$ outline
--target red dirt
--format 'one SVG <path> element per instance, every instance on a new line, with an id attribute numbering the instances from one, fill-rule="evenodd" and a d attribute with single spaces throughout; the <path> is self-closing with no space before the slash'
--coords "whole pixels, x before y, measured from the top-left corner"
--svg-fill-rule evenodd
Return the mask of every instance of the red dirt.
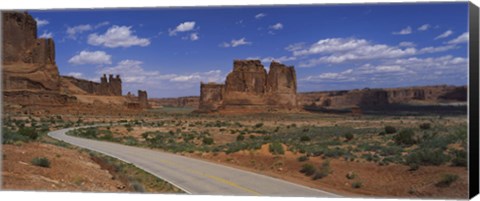
<path id="1" fill-rule="evenodd" d="M 126 192 L 125 184 L 117 180 L 112 179 L 112 175 L 106 170 L 102 169 L 98 164 L 91 160 L 87 153 L 82 153 L 76 150 L 69 149 L 48 144 L 36 143 L 28 143 L 21 145 L 2 145 L 3 156 L 2 167 L 2 189 L 11 190 L 26 190 L 49 191 L 83 191 L 106 192 Z M 50 167 L 46 168 L 37 166 L 31 164 L 31 160 L 36 157 L 46 157 L 50 162 Z"/>

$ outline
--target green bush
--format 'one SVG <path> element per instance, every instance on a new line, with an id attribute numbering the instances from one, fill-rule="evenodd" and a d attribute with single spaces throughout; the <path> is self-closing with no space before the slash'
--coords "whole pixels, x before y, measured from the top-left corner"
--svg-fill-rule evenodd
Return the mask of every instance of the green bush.
<path id="1" fill-rule="evenodd" d="M 442 150 L 426 149 L 417 149 L 412 152 L 406 157 L 406 161 L 407 165 L 409 165 L 413 163 L 415 163 L 419 165 L 437 165 L 435 166 L 441 165 L 445 163 L 450 160 L 449 156 L 444 154 Z"/>
<path id="2" fill-rule="evenodd" d="M 427 130 L 431 128 L 431 124 L 429 123 L 423 123 L 419 125 L 419 128 L 423 130 Z"/>
<path id="3" fill-rule="evenodd" d="M 256 128 L 259 128 L 263 126 L 263 123 L 257 123 L 257 125 L 256 123 L 254 127 Z"/>
<path id="4" fill-rule="evenodd" d="M 357 181 L 352 183 L 352 188 L 361 188 L 362 186 L 362 182 Z"/>
<path id="5" fill-rule="evenodd" d="M 320 179 L 325 177 L 329 175 L 330 173 L 330 165 L 328 160 L 326 161 L 324 161 L 321 166 L 319 170 L 316 171 L 312 178 L 314 180 Z"/>
<path id="6" fill-rule="evenodd" d="M 416 141 L 414 138 L 415 134 L 413 130 L 411 129 L 406 129 L 401 131 L 399 131 L 401 132 L 394 136 L 393 140 L 397 143 L 395 144 L 402 145 L 410 146 L 416 143 Z"/>
<path id="7" fill-rule="evenodd" d="M 2 144 L 12 144 L 16 142 L 26 142 L 30 140 L 30 138 L 26 136 L 21 135 L 16 132 L 13 131 L 7 128 L 3 127 L 2 132 Z"/>
<path id="8" fill-rule="evenodd" d="M 36 166 L 43 167 L 47 168 L 50 167 L 50 162 L 47 158 L 43 157 L 36 157 L 31 160 L 31 163 Z"/>
<path id="9" fill-rule="evenodd" d="M 302 173 L 306 175 L 306 176 L 310 176 L 314 174 L 317 170 L 314 165 L 310 164 L 311 163 L 307 163 L 303 165 L 301 170 L 299 171 Z"/>
<path id="10" fill-rule="evenodd" d="M 18 134 L 25 136 L 31 139 L 32 140 L 34 140 L 38 138 L 38 134 L 35 129 L 36 128 L 30 127 L 22 127 L 18 130 Z"/>
<path id="11" fill-rule="evenodd" d="M 238 141 L 243 141 L 245 139 L 244 135 L 238 135 L 236 139 Z"/>
<path id="12" fill-rule="evenodd" d="M 459 166 L 466 167 L 468 164 L 467 152 L 463 150 L 456 150 L 452 153 L 454 154 L 454 159 L 453 157 L 452 162 L 451 160 L 453 166 Z"/>
<path id="13" fill-rule="evenodd" d="M 300 162 L 307 161 L 309 159 L 308 156 L 304 155 L 301 156 L 296 159 Z"/>
<path id="14" fill-rule="evenodd" d="M 443 175 L 441 180 L 435 185 L 438 187 L 447 187 L 451 185 L 451 184 L 457 180 L 458 180 L 459 176 L 454 174 L 447 174 Z"/>
<path id="15" fill-rule="evenodd" d="M 385 126 L 385 133 L 388 134 L 392 134 L 397 132 L 396 128 L 392 126 Z"/>
<path id="16" fill-rule="evenodd" d="M 305 136 L 302 136 L 300 137 L 300 141 L 303 142 L 310 141 L 311 140 L 309 136 L 303 135 Z"/>
<path id="17" fill-rule="evenodd" d="M 213 144 L 214 141 L 213 138 L 210 138 L 206 137 L 204 138 L 203 138 L 202 142 L 204 143 L 202 144 L 209 145 Z"/>
<path id="18" fill-rule="evenodd" d="M 351 133 L 345 133 L 344 136 L 347 142 L 348 141 L 349 141 L 353 139 L 354 137 L 355 136 Z"/>
<path id="19" fill-rule="evenodd" d="M 283 146 L 278 142 L 274 142 L 269 145 L 269 149 L 270 153 L 274 154 L 275 155 L 283 155 L 285 152 Z"/>

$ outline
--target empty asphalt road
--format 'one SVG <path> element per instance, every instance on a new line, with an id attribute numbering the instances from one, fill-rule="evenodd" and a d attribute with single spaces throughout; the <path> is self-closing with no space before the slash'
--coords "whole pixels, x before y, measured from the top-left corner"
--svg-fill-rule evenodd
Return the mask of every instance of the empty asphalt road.
<path id="1" fill-rule="evenodd" d="M 101 141 L 92 140 L 69 136 L 64 133 L 75 128 L 69 128 L 50 132 L 48 135 L 56 139 L 84 148 L 102 153 L 119 159 L 132 164 L 174 185 L 190 194 L 199 195 L 240 195 L 263 196 L 290 196 L 313 197 L 339 197 L 338 195 L 288 182 L 278 179 L 234 168 L 200 160 L 154 150 Z"/>

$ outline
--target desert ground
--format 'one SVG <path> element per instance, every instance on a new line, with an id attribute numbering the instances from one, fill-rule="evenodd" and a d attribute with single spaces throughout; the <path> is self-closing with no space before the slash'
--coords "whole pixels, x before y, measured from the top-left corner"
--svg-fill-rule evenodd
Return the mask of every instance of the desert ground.
<path id="1" fill-rule="evenodd" d="M 466 198 L 468 191 L 467 185 L 468 177 L 466 151 L 467 142 L 466 115 L 422 115 L 405 113 L 404 115 L 367 115 L 335 114 L 320 112 L 313 112 L 246 114 L 202 114 L 192 113 L 193 108 L 163 108 L 146 110 L 143 114 L 133 115 L 126 118 L 111 118 L 99 115 L 59 115 L 43 118 L 32 116 L 6 118 L 4 129 L 15 130 L 26 130 L 30 128 L 42 132 L 58 128 L 99 123 L 106 123 L 111 125 L 98 127 L 78 129 L 67 134 L 75 136 L 161 150 L 248 170 L 308 186 L 347 196 L 413 197 L 432 198 Z M 55 146 L 58 142 L 46 143 L 54 140 L 40 134 L 40 140 L 22 139 L 26 134 L 13 134 L 4 136 L 4 189 L 26 188 L 21 181 L 31 177 L 37 179 L 27 189 L 60 190 L 74 190 L 70 186 L 81 183 L 81 188 L 76 190 L 115 191 L 127 191 L 128 179 L 111 180 L 113 172 L 102 166 L 103 162 L 78 150 Z M 94 181 L 90 177 L 69 177 L 67 172 L 62 173 L 54 164 L 71 165 L 81 163 L 91 168 L 78 168 L 88 172 L 78 174 L 83 175 L 99 174 Z M 53 163 L 50 168 L 35 167 L 30 160 L 43 155 Z M 179 190 L 171 187 L 156 189 L 147 189 L 151 192 L 175 192 Z M 456 110 L 462 111 L 463 106 L 455 106 Z M 65 175 L 60 180 L 57 175 Z M 79 155 L 75 157 L 66 157 L 70 155 Z M 30 176 L 23 172 L 32 172 Z M 49 185 L 45 189 L 45 181 Z"/>

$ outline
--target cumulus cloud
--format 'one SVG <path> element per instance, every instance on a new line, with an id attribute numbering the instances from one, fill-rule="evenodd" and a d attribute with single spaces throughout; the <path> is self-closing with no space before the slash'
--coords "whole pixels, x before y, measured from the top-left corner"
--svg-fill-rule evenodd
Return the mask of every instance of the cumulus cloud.
<path id="1" fill-rule="evenodd" d="M 274 61 L 280 62 L 280 63 L 284 62 L 293 61 L 297 59 L 296 57 L 292 56 L 283 56 L 279 57 L 266 57 L 262 58 L 258 57 L 249 57 L 246 59 L 251 60 L 259 60 L 264 63 L 268 63 Z"/>
<path id="2" fill-rule="evenodd" d="M 256 15 L 255 16 L 256 19 L 260 19 L 266 16 L 266 14 L 264 13 L 259 13 Z"/>
<path id="3" fill-rule="evenodd" d="M 101 65 L 102 64 L 111 64 L 111 55 L 108 55 L 106 52 L 102 51 L 92 51 L 94 52 L 86 51 L 81 51 L 80 53 L 70 58 L 68 62 L 74 65 L 93 64 Z"/>
<path id="4" fill-rule="evenodd" d="M 283 24 L 281 23 L 277 23 L 268 27 L 271 29 L 276 30 L 284 29 L 283 28 Z"/>
<path id="5" fill-rule="evenodd" d="M 454 45 L 433 46 L 416 49 L 415 44 L 411 42 L 402 42 L 397 46 L 392 46 L 384 44 L 376 44 L 370 41 L 364 39 L 348 38 L 328 38 L 326 39 L 322 39 L 309 46 L 302 44 L 291 45 L 286 48 L 294 56 L 302 58 L 309 58 L 302 61 L 297 65 L 300 67 L 312 67 L 323 63 L 336 64 L 352 61 L 365 60 L 371 60 L 380 59 L 380 60 L 404 57 L 422 54 L 442 52 L 458 48 Z M 312 55 L 321 55 L 316 58 L 306 57 Z"/>
<path id="6" fill-rule="evenodd" d="M 466 32 L 462 34 L 456 38 L 449 41 L 448 44 L 454 44 L 467 43 L 469 40 L 469 32 Z"/>
<path id="7" fill-rule="evenodd" d="M 224 42 L 221 44 L 219 45 L 222 47 L 226 47 L 224 48 L 231 47 L 235 47 L 239 46 L 252 44 L 251 42 L 247 41 L 246 40 L 244 36 L 243 38 L 239 39 L 233 39 L 229 42 Z"/>
<path id="8" fill-rule="evenodd" d="M 407 35 L 412 33 L 412 28 L 409 26 L 397 32 L 393 32 L 392 34 L 397 35 Z"/>
<path id="9" fill-rule="evenodd" d="M 186 32 L 191 31 L 195 29 L 195 21 L 189 21 L 181 23 L 177 26 L 177 27 L 173 29 L 169 29 L 169 35 L 172 36 L 176 35 L 178 31 L 179 32 Z"/>
<path id="10" fill-rule="evenodd" d="M 37 27 L 41 28 L 40 27 L 50 24 L 49 23 L 49 21 L 44 19 L 35 18 L 36 24 L 37 22 Z"/>
<path id="11" fill-rule="evenodd" d="M 311 59 L 306 62 L 299 63 L 299 67 L 309 67 L 317 65 L 321 63 L 340 63 L 353 60 L 379 59 L 386 58 L 394 58 L 417 54 L 417 50 L 412 47 L 402 48 L 380 44 L 374 44 L 364 39 L 346 38 L 328 38 L 326 39 L 322 39 L 306 48 L 297 48 L 291 52 L 296 56 L 303 56 L 317 54 L 323 55 L 320 57 L 315 59 Z"/>
<path id="12" fill-rule="evenodd" d="M 401 47 L 414 47 L 417 45 L 415 43 L 411 42 L 403 41 L 405 42 L 400 42 L 399 45 Z"/>
<path id="13" fill-rule="evenodd" d="M 38 37 L 41 38 L 53 38 L 53 34 L 54 33 L 45 31 Z"/>
<path id="14" fill-rule="evenodd" d="M 448 30 L 446 31 L 445 32 L 441 34 L 436 37 L 435 36 L 435 40 L 448 37 L 449 36 L 454 33 L 453 32 L 452 30 Z"/>
<path id="15" fill-rule="evenodd" d="M 430 27 L 431 29 L 431 25 L 429 24 L 425 24 L 421 26 L 416 29 L 420 31 L 425 31 L 429 29 Z"/>
<path id="16" fill-rule="evenodd" d="M 195 41 L 199 39 L 198 33 L 193 33 L 191 34 L 190 35 L 190 39 L 191 41 Z"/>
<path id="17" fill-rule="evenodd" d="M 388 60 L 376 65 L 368 63 L 357 67 L 353 67 L 339 72 L 326 72 L 315 75 L 310 75 L 300 79 L 301 82 L 312 83 L 322 83 L 326 84 L 331 83 L 339 83 L 352 82 L 365 84 L 374 82 L 379 83 L 391 83 L 396 84 L 404 82 L 407 77 L 409 82 L 423 81 L 427 79 L 442 81 L 447 78 L 452 77 L 465 77 L 468 67 L 468 59 L 463 57 L 456 57 L 449 55 L 446 56 L 421 58 L 415 57 Z M 433 72 L 436 76 L 431 76 Z"/>
<path id="18" fill-rule="evenodd" d="M 103 46 L 111 48 L 122 47 L 140 46 L 143 47 L 150 45 L 150 40 L 146 38 L 140 38 L 134 34 L 130 26 L 120 26 L 114 25 L 107 30 L 103 35 L 99 35 L 96 33 L 89 35 L 88 40 L 88 44 L 98 46 L 102 45 Z"/>
<path id="19" fill-rule="evenodd" d="M 68 38 L 75 39 L 76 39 L 76 35 L 86 31 L 89 31 L 93 29 L 93 27 L 91 25 L 87 24 L 82 24 L 84 25 L 79 25 L 71 27 L 67 27 L 67 31 L 66 31 L 68 35 Z"/>

